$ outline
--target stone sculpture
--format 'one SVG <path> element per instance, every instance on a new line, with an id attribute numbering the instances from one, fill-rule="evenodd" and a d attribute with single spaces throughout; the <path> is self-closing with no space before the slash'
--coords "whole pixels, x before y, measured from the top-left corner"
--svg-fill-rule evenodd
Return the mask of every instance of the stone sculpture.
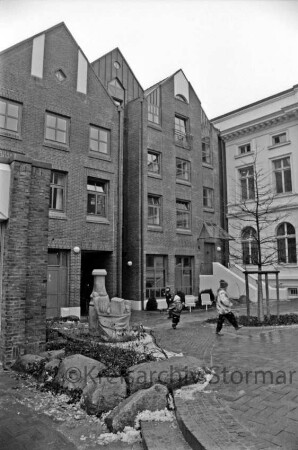
<path id="1" fill-rule="evenodd" d="M 99 336 L 107 340 L 112 337 L 114 338 L 120 335 L 123 331 L 128 330 L 131 313 L 131 301 L 115 297 L 110 300 L 105 287 L 105 277 L 107 273 L 105 269 L 95 269 L 92 273 L 94 280 L 93 290 L 91 294 L 91 299 L 89 305 L 89 333 L 93 336 Z"/>

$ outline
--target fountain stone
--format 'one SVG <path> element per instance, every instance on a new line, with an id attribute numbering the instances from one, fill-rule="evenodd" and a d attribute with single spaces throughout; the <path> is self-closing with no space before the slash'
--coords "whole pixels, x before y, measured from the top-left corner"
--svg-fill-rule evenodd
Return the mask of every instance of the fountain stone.
<path id="1" fill-rule="evenodd" d="M 105 269 L 96 269 L 91 272 L 94 278 L 93 290 L 91 294 L 91 299 L 89 305 L 89 333 L 93 336 L 99 336 L 107 340 L 112 337 L 114 338 L 122 332 L 129 329 L 129 324 L 131 313 L 131 301 L 115 297 L 110 300 L 105 287 L 105 277 L 107 273 Z"/>

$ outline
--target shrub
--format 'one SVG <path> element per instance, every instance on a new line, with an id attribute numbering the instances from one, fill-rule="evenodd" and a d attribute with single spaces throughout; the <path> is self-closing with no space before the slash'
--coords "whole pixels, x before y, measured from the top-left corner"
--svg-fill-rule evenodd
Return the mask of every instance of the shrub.
<path id="1" fill-rule="evenodd" d="M 245 316 L 239 316 L 238 321 L 240 325 L 253 327 L 268 326 L 276 326 L 287 325 L 298 324 L 298 314 L 285 314 L 278 317 L 276 315 L 264 316 L 264 321 L 259 321 L 258 317 L 252 316 L 249 317 Z M 206 323 L 217 323 L 217 318 L 206 319 Z M 227 320 L 225 323 L 230 326 L 230 324 Z"/>

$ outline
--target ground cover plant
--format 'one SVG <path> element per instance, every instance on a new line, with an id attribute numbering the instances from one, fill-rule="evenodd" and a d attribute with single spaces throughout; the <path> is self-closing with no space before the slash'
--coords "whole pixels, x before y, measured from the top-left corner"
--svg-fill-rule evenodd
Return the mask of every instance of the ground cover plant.
<path id="1" fill-rule="evenodd" d="M 243 315 L 237 318 L 239 324 L 246 326 L 252 327 L 271 326 L 278 326 L 298 324 L 298 314 L 291 313 L 293 314 L 286 314 L 277 316 L 277 315 L 264 316 L 264 321 L 259 320 L 259 318 L 255 316 L 250 316 L 250 317 Z M 206 320 L 207 323 L 217 323 L 217 318 L 211 318 Z M 231 326 L 229 322 L 225 321 L 226 326 Z"/>

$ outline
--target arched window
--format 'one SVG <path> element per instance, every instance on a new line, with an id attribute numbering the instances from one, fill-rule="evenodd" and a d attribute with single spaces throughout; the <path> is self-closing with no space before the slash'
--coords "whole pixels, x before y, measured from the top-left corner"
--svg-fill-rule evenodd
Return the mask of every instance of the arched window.
<path id="1" fill-rule="evenodd" d="M 278 226 L 277 231 L 277 241 L 278 259 L 278 263 L 297 263 L 296 239 L 294 226 L 287 222 L 284 222 Z"/>
<path id="2" fill-rule="evenodd" d="M 251 227 L 247 227 L 243 229 L 241 237 L 242 245 L 242 252 L 243 264 L 247 265 L 251 264 L 255 264 L 254 265 L 258 264 L 258 254 L 257 237 L 255 229 Z"/>
<path id="3" fill-rule="evenodd" d="M 187 103 L 187 101 L 185 97 L 181 94 L 177 94 L 176 97 L 178 99 L 181 101 L 183 101 L 183 102 Z"/>

